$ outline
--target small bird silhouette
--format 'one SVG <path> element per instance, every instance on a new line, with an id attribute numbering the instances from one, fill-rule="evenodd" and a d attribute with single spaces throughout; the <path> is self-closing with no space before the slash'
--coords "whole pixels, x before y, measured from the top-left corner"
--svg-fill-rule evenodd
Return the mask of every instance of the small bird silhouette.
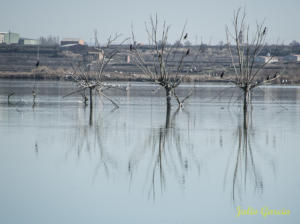
<path id="1" fill-rule="evenodd" d="M 130 51 L 134 50 L 133 49 L 133 45 L 131 43 L 130 45 Z"/>
<path id="2" fill-rule="evenodd" d="M 266 79 L 267 80 L 269 80 L 270 79 L 269 74 Z"/>
<path id="3" fill-rule="evenodd" d="M 220 78 L 223 78 L 224 74 L 224 71 L 223 71 L 220 76 Z"/>
<path id="4" fill-rule="evenodd" d="M 265 35 L 266 33 L 267 28 L 265 27 L 262 34 Z"/>
<path id="5" fill-rule="evenodd" d="M 186 55 L 189 55 L 190 51 L 190 49 L 188 49 L 186 53 Z"/>
<path id="6" fill-rule="evenodd" d="M 38 67 L 40 62 L 38 61 L 40 60 L 37 60 L 36 65 L 36 67 Z"/>
<path id="7" fill-rule="evenodd" d="M 188 35 L 188 33 L 186 33 L 184 37 L 184 39 L 187 39 Z"/>
<path id="8" fill-rule="evenodd" d="M 277 76 L 277 74 L 275 74 L 273 78 L 275 79 Z"/>

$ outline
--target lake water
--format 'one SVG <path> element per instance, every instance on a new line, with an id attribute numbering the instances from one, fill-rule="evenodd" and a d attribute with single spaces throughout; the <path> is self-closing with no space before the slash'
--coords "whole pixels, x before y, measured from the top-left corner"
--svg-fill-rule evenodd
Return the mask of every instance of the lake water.
<path id="1" fill-rule="evenodd" d="M 156 87 L 143 83 L 132 83 L 128 91 L 110 90 L 106 94 L 117 101 L 120 107 L 117 111 L 108 101 L 95 99 L 92 125 L 89 125 L 89 107 L 84 107 L 80 95 L 63 96 L 75 89 L 71 82 L 41 81 L 35 83 L 31 81 L 15 81 L 1 80 L 0 88 L 0 223 L 44 224 L 89 223 L 151 224 L 208 223 L 300 223 L 300 177 L 298 173 L 300 169 L 300 86 L 281 86 L 263 87 L 253 93 L 252 108 L 245 123 L 240 103 L 238 90 L 227 85 L 206 83 L 195 85 L 182 85 L 177 94 L 185 97 L 192 88 L 194 93 L 182 110 L 178 110 L 174 100 L 171 111 L 167 114 L 163 90 L 153 91 Z M 270 215 L 264 218 L 260 213 L 263 207 L 280 210 L 285 209 L 290 210 L 290 215 Z M 258 214 L 236 217 L 238 205 L 246 209 L 250 207 L 258 210 Z M 37 103 L 33 108 L 31 91 L 35 84 L 37 89 Z M 7 94 L 11 92 L 15 93 L 7 104 Z"/>

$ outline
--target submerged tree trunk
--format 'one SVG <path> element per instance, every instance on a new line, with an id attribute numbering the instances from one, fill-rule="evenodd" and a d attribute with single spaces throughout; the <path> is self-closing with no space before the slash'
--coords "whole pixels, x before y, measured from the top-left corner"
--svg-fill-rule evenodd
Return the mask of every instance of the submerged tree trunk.
<path id="1" fill-rule="evenodd" d="M 243 107 L 244 113 L 247 112 L 248 106 L 250 102 L 249 103 L 250 99 L 250 92 L 248 88 L 245 88 L 244 90 L 243 103 Z"/>
<path id="2" fill-rule="evenodd" d="M 90 108 L 92 111 L 93 103 L 93 98 L 92 100 L 93 94 L 93 89 L 91 88 L 89 88 L 90 102 Z"/>
<path id="3" fill-rule="evenodd" d="M 93 88 L 89 88 L 90 102 L 90 111 L 89 120 L 89 124 L 92 125 L 93 117 Z"/>
<path id="4" fill-rule="evenodd" d="M 33 102 L 32 107 L 34 108 L 36 104 L 36 93 L 34 89 L 32 90 Z"/>
<path id="5" fill-rule="evenodd" d="M 248 110 L 245 110 L 244 108 L 243 115 L 243 130 L 244 142 L 244 146 L 247 150 L 248 136 Z"/>
<path id="6" fill-rule="evenodd" d="M 171 88 L 165 87 L 166 93 L 167 107 L 171 107 Z"/>
<path id="7" fill-rule="evenodd" d="M 170 104 L 167 103 L 166 118 L 165 127 L 167 130 L 170 126 L 170 118 L 171 108 L 171 104 L 169 103 Z"/>

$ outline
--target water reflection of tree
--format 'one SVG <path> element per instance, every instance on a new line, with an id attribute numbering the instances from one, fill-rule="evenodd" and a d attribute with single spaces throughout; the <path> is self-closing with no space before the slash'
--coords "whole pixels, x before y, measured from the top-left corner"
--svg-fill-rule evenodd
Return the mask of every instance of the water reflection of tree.
<path id="1" fill-rule="evenodd" d="M 109 112 L 109 114 L 104 114 L 104 111 L 98 112 L 98 117 L 94 122 L 93 126 L 87 125 L 85 121 L 86 111 L 84 110 L 84 114 L 78 113 L 77 122 L 75 126 L 74 131 L 70 137 L 70 147 L 66 155 L 67 156 L 76 152 L 78 158 L 80 158 L 81 154 L 85 152 L 91 157 L 95 158 L 97 160 L 97 164 L 95 170 L 94 179 L 99 172 L 103 171 L 108 178 L 112 172 L 116 171 L 118 166 L 117 162 L 105 146 L 106 140 L 107 135 L 104 134 L 108 127 L 106 126 L 110 125 L 104 120 L 110 120 L 113 115 L 114 110 Z"/>
<path id="2" fill-rule="evenodd" d="M 257 149 L 252 146 L 255 142 L 255 130 L 252 124 L 252 111 L 247 110 L 243 110 L 242 115 L 239 120 L 237 127 L 235 136 L 237 140 L 238 145 L 237 150 L 234 150 L 233 156 L 231 156 L 226 168 L 225 181 L 229 174 L 230 166 L 233 170 L 232 181 L 232 199 L 234 202 L 241 201 L 243 196 L 249 188 L 253 188 L 255 193 L 262 194 L 264 190 L 264 185 L 263 178 L 259 164 L 257 164 Z M 273 161 L 270 162 L 274 169 L 275 166 Z M 264 156 L 268 157 L 265 151 Z M 232 159 L 234 159 L 234 163 L 232 163 Z"/>
<path id="3" fill-rule="evenodd" d="M 167 105 L 165 122 L 160 127 L 152 129 L 150 134 L 146 140 L 145 148 L 134 152 L 129 161 L 129 172 L 132 180 L 134 173 L 137 172 L 139 166 L 147 159 L 146 175 L 145 184 L 148 189 L 148 197 L 152 196 L 155 200 L 157 187 L 159 188 L 162 194 L 166 190 L 167 180 L 171 175 L 176 178 L 180 185 L 184 185 L 186 180 L 186 175 L 190 167 L 190 162 L 194 163 L 199 170 L 200 168 L 200 164 L 193 152 L 191 143 L 184 140 L 180 134 L 180 129 L 176 125 L 176 118 L 181 112 L 188 114 L 187 112 L 181 111 L 178 108 L 172 115 L 170 105 Z M 150 158 L 146 156 L 150 154 Z"/>

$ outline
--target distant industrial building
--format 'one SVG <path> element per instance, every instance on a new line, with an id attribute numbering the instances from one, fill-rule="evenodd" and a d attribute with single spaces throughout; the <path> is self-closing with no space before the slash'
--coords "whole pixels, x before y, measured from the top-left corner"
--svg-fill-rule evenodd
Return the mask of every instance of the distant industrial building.
<path id="1" fill-rule="evenodd" d="M 19 40 L 19 44 L 24 45 L 39 45 L 39 40 L 32 39 L 26 38 L 20 38 Z"/>
<path id="2" fill-rule="evenodd" d="M 299 62 L 300 60 L 300 55 L 298 54 L 290 54 L 292 55 L 285 56 L 283 59 L 284 61 L 291 62 Z"/>
<path id="3" fill-rule="evenodd" d="M 100 51 L 92 52 L 94 51 L 90 51 L 85 55 L 85 59 L 89 61 L 101 61 L 103 59 L 103 55 L 104 55 L 103 51 L 98 52 Z"/>
<path id="4" fill-rule="evenodd" d="M 19 39 L 20 37 L 18 33 L 8 32 L 0 32 L 0 44 L 17 44 L 19 43 Z"/>
<path id="5" fill-rule="evenodd" d="M 278 57 L 266 56 L 259 56 L 255 58 L 255 62 L 260 63 L 267 63 L 267 64 L 271 63 L 275 63 L 279 61 Z"/>
<path id="6" fill-rule="evenodd" d="M 61 45 L 64 46 L 69 45 L 67 46 L 76 45 L 84 45 L 84 40 L 75 38 L 63 38 L 65 39 L 61 40 Z"/>

